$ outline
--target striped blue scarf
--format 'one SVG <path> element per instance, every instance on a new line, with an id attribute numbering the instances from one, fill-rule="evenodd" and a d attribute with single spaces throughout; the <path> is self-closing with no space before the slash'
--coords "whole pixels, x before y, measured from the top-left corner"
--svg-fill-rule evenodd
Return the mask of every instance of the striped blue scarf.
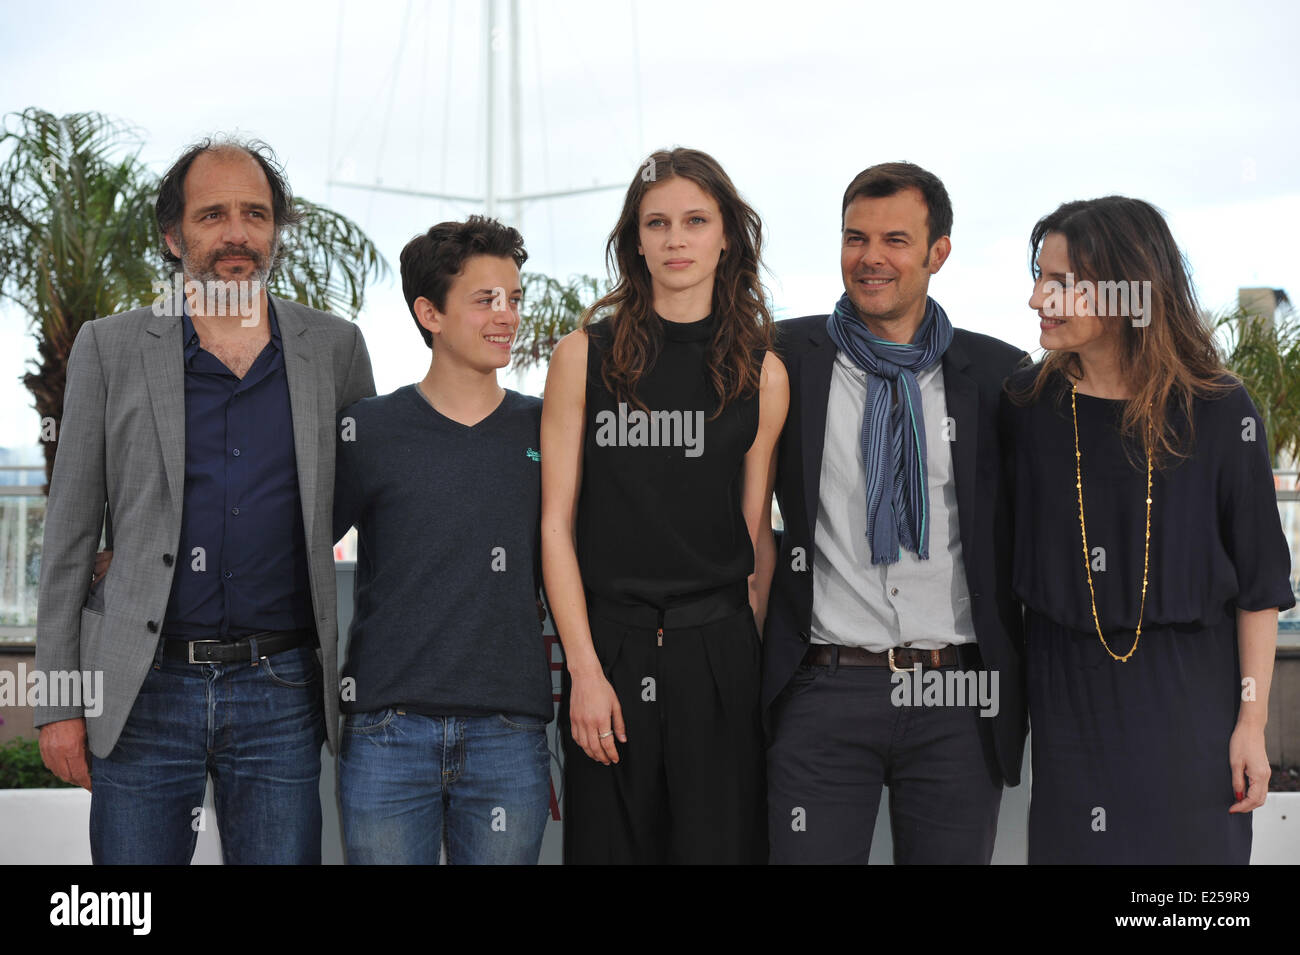
<path id="1" fill-rule="evenodd" d="M 925 315 L 912 344 L 898 344 L 873 337 L 859 317 L 847 294 L 843 295 L 826 322 L 830 338 L 867 376 L 867 395 L 861 430 L 862 455 L 866 473 L 867 535 L 874 564 L 893 564 L 901 558 L 901 546 L 917 553 L 920 559 L 929 559 L 926 440 L 921 398 L 916 374 L 938 362 L 951 341 L 954 331 L 943 309 L 928 296 Z M 891 381 L 900 383 L 899 401 L 892 401 Z"/>

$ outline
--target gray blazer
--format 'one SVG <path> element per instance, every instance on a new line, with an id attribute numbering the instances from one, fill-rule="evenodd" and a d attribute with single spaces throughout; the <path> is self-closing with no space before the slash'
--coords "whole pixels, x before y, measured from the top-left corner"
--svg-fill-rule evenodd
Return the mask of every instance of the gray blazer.
<path id="1" fill-rule="evenodd" d="M 80 329 L 70 353 L 56 459 L 48 495 L 40 578 L 35 663 L 41 671 L 102 671 L 103 711 L 86 719 L 90 751 L 103 759 L 113 750 L 153 659 L 161 631 L 177 562 L 185 478 L 185 400 L 181 318 L 146 307 L 88 322 Z M 339 714 L 336 603 L 332 526 L 336 415 L 344 406 L 375 393 L 370 360 L 359 328 L 345 320 L 277 297 L 273 302 L 283 344 L 313 604 L 319 636 L 328 747 L 335 752 Z M 114 552 L 111 569 L 91 594 L 91 571 L 108 507 Z M 35 725 L 84 716 L 83 708 L 63 699 L 36 708 Z"/>

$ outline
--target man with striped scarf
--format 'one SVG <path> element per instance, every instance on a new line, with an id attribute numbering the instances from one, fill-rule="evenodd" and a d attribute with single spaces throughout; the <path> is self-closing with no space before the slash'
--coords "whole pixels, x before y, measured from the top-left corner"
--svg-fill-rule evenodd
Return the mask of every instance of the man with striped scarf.
<path id="1" fill-rule="evenodd" d="M 780 447 L 776 491 L 785 525 L 765 629 L 763 702 L 768 729 L 769 832 L 772 862 L 866 863 L 883 785 L 889 788 L 895 863 L 989 863 L 1003 786 L 1019 782 L 1025 734 L 1022 615 L 1010 590 L 1011 512 L 996 418 L 1000 385 L 1025 357 L 1020 350 L 990 337 L 954 328 L 927 288 L 951 253 L 952 204 L 936 176 L 908 162 L 871 166 L 855 178 L 844 195 L 840 261 L 845 291 L 832 313 L 779 322 L 779 350 L 790 375 L 791 405 Z"/>

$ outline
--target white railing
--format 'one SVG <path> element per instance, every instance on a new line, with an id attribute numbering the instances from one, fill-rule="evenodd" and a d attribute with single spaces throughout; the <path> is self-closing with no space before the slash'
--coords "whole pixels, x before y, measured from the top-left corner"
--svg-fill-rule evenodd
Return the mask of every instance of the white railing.
<path id="1" fill-rule="evenodd" d="M 43 536 L 45 509 L 45 498 L 42 485 L 44 474 L 44 465 L 0 465 L 0 482 L 9 474 L 18 474 L 24 483 L 0 483 L 0 638 L 0 642 L 25 642 L 34 638 L 41 544 Z"/>

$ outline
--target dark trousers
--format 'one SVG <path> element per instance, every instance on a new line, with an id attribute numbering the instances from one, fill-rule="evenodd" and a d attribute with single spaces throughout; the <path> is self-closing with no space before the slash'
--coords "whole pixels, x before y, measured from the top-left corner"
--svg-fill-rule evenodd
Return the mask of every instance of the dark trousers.
<path id="1" fill-rule="evenodd" d="M 591 759 L 573 742 L 569 720 L 569 679 L 565 671 L 559 726 L 565 746 L 564 852 L 565 864 L 763 863 L 766 859 L 762 730 L 759 703 L 761 649 L 752 614 L 747 605 L 723 619 L 695 627 L 665 628 L 661 646 L 654 627 L 633 626 L 592 614 L 589 619 L 596 654 L 620 701 L 628 740 L 618 744 L 620 761 L 607 767 Z"/>
<path id="2" fill-rule="evenodd" d="M 895 864 L 988 864 L 992 856 L 1002 785 L 981 737 L 978 706 L 896 706 L 888 667 L 801 666 L 772 706 L 772 741 L 767 753 L 769 839 L 772 864 L 864 864 L 868 861 L 882 786 L 888 787 Z"/>

